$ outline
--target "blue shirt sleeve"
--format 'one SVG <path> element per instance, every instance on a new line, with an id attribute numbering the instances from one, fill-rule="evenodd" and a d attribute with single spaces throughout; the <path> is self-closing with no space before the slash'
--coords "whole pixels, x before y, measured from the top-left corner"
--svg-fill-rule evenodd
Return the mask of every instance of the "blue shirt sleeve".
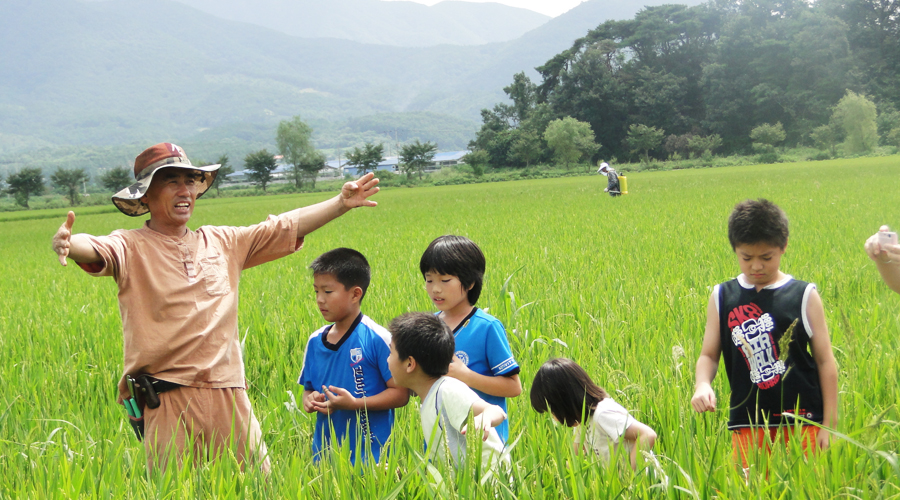
<path id="1" fill-rule="evenodd" d="M 390 354 L 390 346 L 380 339 L 374 343 L 377 358 L 377 365 L 380 373 L 384 381 L 386 382 L 392 378 L 387 359 Z"/>
<path id="2" fill-rule="evenodd" d="M 369 340 L 366 344 L 366 357 L 371 365 L 377 369 L 379 375 L 382 379 L 382 382 L 385 383 L 392 378 L 388 364 L 387 359 L 390 353 L 390 347 L 380 335 L 373 331 L 372 332 Z"/>
<path id="3" fill-rule="evenodd" d="M 519 366 L 512 353 L 503 325 L 498 321 L 492 321 L 486 333 L 485 345 L 488 363 L 491 373 L 495 376 L 500 376 L 515 371 Z"/>
<path id="4" fill-rule="evenodd" d="M 305 390 L 315 391 L 316 389 L 313 383 L 314 361 L 314 357 L 311 353 L 312 349 L 312 343 L 314 339 L 318 339 L 318 336 L 312 336 L 308 341 L 304 355 L 304 359 L 300 374 L 297 383 L 303 386 Z"/>

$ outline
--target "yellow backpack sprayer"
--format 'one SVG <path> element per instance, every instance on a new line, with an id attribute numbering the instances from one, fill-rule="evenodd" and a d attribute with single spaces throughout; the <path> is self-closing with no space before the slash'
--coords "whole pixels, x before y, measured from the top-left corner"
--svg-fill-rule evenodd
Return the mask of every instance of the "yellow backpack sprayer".
<path id="1" fill-rule="evenodd" d="M 618 175 L 618 178 L 620 186 L 620 190 L 622 194 L 628 194 L 627 181 L 627 176 L 622 175 Z"/>

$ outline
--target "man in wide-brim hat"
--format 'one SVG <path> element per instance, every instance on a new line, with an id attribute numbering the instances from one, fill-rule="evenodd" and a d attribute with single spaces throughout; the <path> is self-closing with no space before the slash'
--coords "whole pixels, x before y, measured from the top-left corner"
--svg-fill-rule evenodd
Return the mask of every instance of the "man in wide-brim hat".
<path id="1" fill-rule="evenodd" d="M 196 198 L 202 196 L 214 182 L 218 172 L 219 164 L 203 166 L 193 166 L 181 147 L 170 143 L 161 143 L 145 150 L 135 159 L 134 168 L 135 182 L 117 193 L 112 198 L 114 205 L 125 214 L 131 216 L 139 216 L 145 214 L 150 210 L 144 199 L 156 173 L 167 168 L 171 168 L 192 171 L 196 179 L 199 183 Z"/>
<path id="2" fill-rule="evenodd" d="M 118 385 L 119 403 L 132 397 L 125 377 L 147 375 L 159 394 L 159 408 L 143 407 L 145 446 L 148 468 L 164 467 L 169 451 L 184 452 L 185 443 L 192 442 L 199 457 L 208 449 L 213 456 L 231 446 L 241 463 L 252 460 L 268 471 L 269 463 L 259 426 L 247 396 L 237 319 L 238 285 L 242 270 L 291 254 L 301 248 L 304 236 L 353 208 L 377 204 L 367 198 L 379 191 L 378 182 L 371 173 L 344 185 L 339 195 L 317 204 L 287 212 L 249 227 L 203 226 L 193 231 L 187 227 L 196 201 L 214 182 L 219 165 L 193 166 L 181 147 L 165 142 L 143 151 L 134 162 L 135 183 L 112 196 L 114 204 L 126 215 L 137 216 L 150 212 L 150 218 L 138 229 L 115 231 L 106 237 L 71 233 L 76 214 L 72 211 L 53 238 L 53 248 L 64 267 L 67 256 L 92 276 L 113 276 L 117 284 L 124 339 L 124 373 Z"/>

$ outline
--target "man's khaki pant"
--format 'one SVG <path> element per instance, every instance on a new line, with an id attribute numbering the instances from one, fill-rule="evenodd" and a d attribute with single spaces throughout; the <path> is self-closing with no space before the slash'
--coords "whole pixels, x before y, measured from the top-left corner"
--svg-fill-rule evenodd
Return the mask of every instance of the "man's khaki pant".
<path id="1" fill-rule="evenodd" d="M 164 471 L 169 457 L 174 456 L 180 462 L 186 451 L 192 452 L 194 461 L 206 458 L 213 459 L 227 449 L 233 450 L 243 470 L 245 463 L 258 464 L 264 472 L 269 473 L 270 464 L 258 421 L 253 414 L 245 389 L 237 388 L 211 389 L 188 387 L 181 387 L 159 394 L 160 406 L 155 409 L 145 408 L 145 435 L 144 442 L 148 469 L 152 471 L 158 467 Z M 191 445 L 192 450 L 186 450 L 187 443 Z"/>

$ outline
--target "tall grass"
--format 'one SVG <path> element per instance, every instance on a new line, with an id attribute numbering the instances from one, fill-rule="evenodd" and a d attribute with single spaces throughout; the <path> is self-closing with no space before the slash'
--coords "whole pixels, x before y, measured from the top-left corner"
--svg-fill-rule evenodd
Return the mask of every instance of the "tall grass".
<path id="1" fill-rule="evenodd" d="M 143 453 L 114 398 L 121 367 L 121 329 L 113 280 L 90 278 L 76 268 L 60 268 L 48 242 L 63 218 L 0 222 L 0 450 L 0 497 L 19 498 L 738 498 L 887 498 L 900 496 L 900 478 L 897 473 L 900 298 L 886 288 L 862 249 L 862 242 L 883 223 L 900 225 L 896 156 L 855 160 L 629 174 L 629 195 L 614 200 L 603 193 L 603 178 L 587 177 L 415 189 L 388 189 L 377 195 L 378 209 L 356 210 L 309 236 L 301 253 L 245 272 L 241 284 L 239 317 L 251 397 L 274 462 L 270 478 L 254 470 L 242 472 L 231 457 L 147 476 Z M 514 479 L 482 483 L 473 466 L 454 476 L 445 465 L 424 462 L 416 399 L 399 412 L 386 462 L 377 468 L 348 465 L 346 448 L 314 466 L 309 446 L 315 419 L 290 403 L 303 391 L 295 384 L 308 334 L 324 322 L 314 305 L 308 262 L 323 251 L 342 245 L 363 251 L 373 266 L 373 281 L 363 305 L 364 312 L 383 325 L 401 312 L 431 309 L 417 267 L 419 255 L 435 236 L 462 233 L 479 243 L 489 259 L 485 287 L 479 305 L 505 322 L 527 393 L 509 401 Z M 782 270 L 819 285 L 840 373 L 840 438 L 828 451 L 809 458 L 793 445 L 766 458 L 768 473 L 751 474 L 748 482 L 732 462 L 726 412 L 698 415 L 690 410 L 694 362 L 698 357 L 710 287 L 739 273 L 726 237 L 726 218 L 736 201 L 766 196 L 784 208 L 791 221 L 791 237 Z M 535 370 L 551 356 L 573 357 L 618 401 L 660 434 L 655 450 L 670 482 L 663 486 L 643 465 L 635 473 L 626 465 L 603 467 L 591 456 L 573 454 L 571 431 L 530 410 L 527 394 Z M 325 198 L 325 194 L 200 201 L 191 224 L 244 224 Z M 76 219 L 75 231 L 102 234 L 143 223 L 115 213 L 85 213 Z M 721 374 L 713 385 L 721 402 L 728 400 L 727 382 Z"/>

